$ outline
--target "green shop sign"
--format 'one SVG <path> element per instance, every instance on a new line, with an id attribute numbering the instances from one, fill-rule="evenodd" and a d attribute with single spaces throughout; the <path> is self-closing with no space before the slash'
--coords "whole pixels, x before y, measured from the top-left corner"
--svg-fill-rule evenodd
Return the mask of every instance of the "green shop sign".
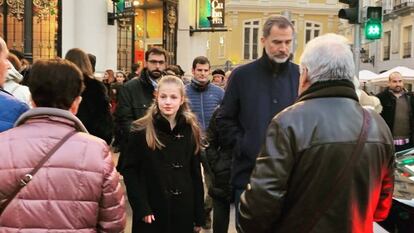
<path id="1" fill-rule="evenodd" d="M 198 28 L 224 27 L 225 5 L 225 0 L 198 0 Z"/>

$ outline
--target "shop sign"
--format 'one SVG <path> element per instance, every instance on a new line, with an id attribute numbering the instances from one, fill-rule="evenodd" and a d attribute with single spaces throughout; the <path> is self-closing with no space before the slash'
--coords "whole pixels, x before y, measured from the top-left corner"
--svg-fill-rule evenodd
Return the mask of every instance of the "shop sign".
<path id="1" fill-rule="evenodd" d="M 224 27 L 225 5 L 225 0 L 199 0 L 198 3 L 198 28 Z"/>

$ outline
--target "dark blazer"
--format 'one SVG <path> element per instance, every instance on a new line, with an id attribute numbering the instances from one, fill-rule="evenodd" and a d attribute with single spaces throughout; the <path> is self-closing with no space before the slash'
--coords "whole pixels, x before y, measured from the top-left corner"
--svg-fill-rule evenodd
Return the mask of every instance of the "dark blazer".
<path id="1" fill-rule="evenodd" d="M 204 194 L 200 166 L 200 154 L 194 154 L 195 145 L 192 135 L 191 127 L 185 121 L 182 117 L 178 117 L 176 127 L 171 131 L 169 123 L 164 117 L 157 115 L 155 118 L 155 126 L 157 134 L 160 140 L 165 146 L 165 148 L 153 150 L 148 147 L 145 137 L 145 130 L 134 130 L 130 133 L 130 137 L 125 155 L 125 164 L 123 172 L 129 201 L 133 210 L 133 232 L 140 233 L 193 233 L 193 226 L 202 226 L 204 223 L 203 198 Z M 142 218 L 151 214 L 155 215 L 155 222 L 148 224 L 142 221 Z"/>
<path id="2" fill-rule="evenodd" d="M 119 132 L 117 134 L 117 139 L 120 143 L 120 156 L 118 161 L 117 170 L 122 173 L 123 153 L 127 144 L 128 136 L 132 122 L 144 116 L 147 110 L 153 102 L 154 96 L 154 87 L 151 82 L 146 69 L 141 72 L 140 78 L 131 80 L 124 84 L 117 95 L 118 101 L 116 109 L 114 113 L 115 123 Z"/>
<path id="3" fill-rule="evenodd" d="M 112 116 L 110 110 L 109 98 L 107 94 L 107 90 L 103 83 L 84 74 L 83 80 L 84 78 L 85 89 L 82 94 L 82 100 L 80 104 L 78 112 L 76 116 L 80 119 L 90 134 L 98 137 L 106 141 L 107 145 L 111 143 L 113 132 L 113 123 Z"/>
<path id="4" fill-rule="evenodd" d="M 270 123 L 266 136 L 266 142 L 257 159 L 250 181 L 250 185 L 241 197 L 240 208 L 240 226 L 244 232 L 266 233 L 270 232 L 287 233 L 309 232 L 316 233 L 346 233 L 373 232 L 373 221 L 383 221 L 390 210 L 393 192 L 394 170 L 394 152 L 392 135 L 382 118 L 375 111 L 369 111 L 370 126 L 367 135 L 367 140 L 356 160 L 344 176 L 341 186 L 332 193 L 342 168 L 350 159 L 360 134 L 363 117 L 363 111 L 358 101 L 353 84 L 349 81 L 325 81 L 315 83 L 301 95 L 298 102 L 277 115 Z M 319 215 L 318 213 L 328 201 L 334 195 L 333 202 Z M 314 223 L 313 230 L 308 229 Z"/>
<path id="5" fill-rule="evenodd" d="M 396 98 L 389 90 L 389 88 L 387 88 L 382 92 L 377 95 L 379 99 L 383 108 L 381 115 L 384 119 L 388 126 L 391 130 L 392 131 L 393 129 L 395 117 L 396 102 Z M 410 126 L 406 126 L 411 128 L 412 129 L 413 129 L 414 125 L 414 119 L 413 115 L 414 107 L 414 97 L 413 93 L 407 91 L 406 95 L 408 98 L 411 110 L 409 114 L 410 114 Z M 411 141 L 413 141 L 414 139 L 414 130 L 413 130 L 411 130 Z"/>
<path id="6" fill-rule="evenodd" d="M 299 78 L 299 73 L 298 66 L 288 61 L 278 66 L 269 59 L 265 53 L 261 58 L 253 62 L 237 68 L 231 74 L 224 98 L 217 116 L 217 126 L 218 132 L 224 140 L 231 141 L 234 146 L 234 150 L 232 170 L 232 184 L 239 189 L 244 189 L 248 181 L 261 145 L 264 143 L 266 129 L 272 118 L 279 112 L 290 105 L 293 104 L 297 97 Z"/>

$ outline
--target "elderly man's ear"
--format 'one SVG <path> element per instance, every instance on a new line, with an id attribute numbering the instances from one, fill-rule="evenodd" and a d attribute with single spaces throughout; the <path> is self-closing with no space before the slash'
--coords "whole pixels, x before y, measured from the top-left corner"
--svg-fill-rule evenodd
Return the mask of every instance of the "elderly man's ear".
<path id="1" fill-rule="evenodd" d="M 299 87 L 298 94 L 300 95 L 310 87 L 311 85 L 308 74 L 308 71 L 306 67 L 302 67 L 301 70 L 300 74 Z"/>

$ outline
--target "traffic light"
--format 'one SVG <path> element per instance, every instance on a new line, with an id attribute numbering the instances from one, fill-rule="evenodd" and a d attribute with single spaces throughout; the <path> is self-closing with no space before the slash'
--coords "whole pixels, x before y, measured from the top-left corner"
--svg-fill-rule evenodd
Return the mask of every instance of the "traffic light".
<path id="1" fill-rule="evenodd" d="M 350 24 L 358 24 L 359 22 L 359 0 L 339 0 L 340 3 L 343 3 L 349 5 L 349 8 L 345 9 L 340 9 L 339 14 L 338 12 L 338 17 L 343 19 L 347 19 Z"/>
<path id="2" fill-rule="evenodd" d="M 367 20 L 365 24 L 365 38 L 371 40 L 380 39 L 382 35 L 382 7 L 368 7 L 367 10 Z"/>

